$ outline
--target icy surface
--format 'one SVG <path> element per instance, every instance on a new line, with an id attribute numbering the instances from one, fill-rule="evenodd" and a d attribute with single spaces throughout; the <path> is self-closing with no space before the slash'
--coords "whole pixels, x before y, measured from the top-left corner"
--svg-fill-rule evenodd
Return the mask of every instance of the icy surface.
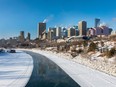
<path id="1" fill-rule="evenodd" d="M 53 61 L 63 69 L 70 77 L 80 85 L 83 87 L 116 87 L 116 77 L 112 76 L 109 75 L 104 73 L 97 70 L 92 69 L 88 67 L 82 65 L 67 59 L 63 58 L 62 59 L 62 55 L 60 56 L 54 54 L 50 52 L 38 50 L 34 49 L 35 50 L 29 50 L 40 54 L 41 54 L 47 57 L 51 60 Z"/>
<path id="2" fill-rule="evenodd" d="M 33 68 L 33 61 L 31 56 L 21 51 L 17 51 L 17 53 L 0 53 L 0 87 L 25 87 L 25 86 L 27 83 L 31 75 Z"/>

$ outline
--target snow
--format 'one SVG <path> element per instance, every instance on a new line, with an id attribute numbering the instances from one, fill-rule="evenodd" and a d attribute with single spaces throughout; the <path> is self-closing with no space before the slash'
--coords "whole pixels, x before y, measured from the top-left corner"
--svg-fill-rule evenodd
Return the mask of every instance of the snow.
<path id="1" fill-rule="evenodd" d="M 89 55 L 91 60 L 92 61 L 96 60 L 97 61 L 101 62 L 101 63 L 107 60 L 106 56 L 99 56 L 102 54 L 100 52 L 96 52 L 94 53 Z M 88 54 L 89 54 L 89 53 L 88 52 Z"/>
<path id="2" fill-rule="evenodd" d="M 108 60 L 110 63 L 116 63 L 116 57 L 113 57 Z"/>
<path id="3" fill-rule="evenodd" d="M 67 56 L 67 58 L 62 58 L 65 57 L 61 55 L 63 54 L 59 55 L 58 55 L 54 53 L 48 51 L 44 51 L 33 49 L 29 51 L 35 52 L 41 54 L 45 56 L 54 62 L 64 70 L 71 78 L 81 86 L 84 87 L 116 87 L 116 77 L 114 76 L 109 75 L 94 69 L 88 68 L 90 67 L 85 66 L 73 61 L 70 59 L 69 60 Z"/>
<path id="4" fill-rule="evenodd" d="M 25 86 L 27 83 L 31 75 L 33 68 L 33 61 L 31 56 L 21 51 L 17 51 L 16 53 L 0 53 L 0 87 L 25 87 Z"/>

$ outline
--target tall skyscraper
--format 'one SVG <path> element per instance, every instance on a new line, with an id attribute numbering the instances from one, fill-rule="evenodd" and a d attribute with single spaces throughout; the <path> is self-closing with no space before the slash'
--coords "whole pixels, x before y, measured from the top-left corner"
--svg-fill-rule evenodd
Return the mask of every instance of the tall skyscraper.
<path id="1" fill-rule="evenodd" d="M 29 32 L 27 34 L 27 40 L 30 41 L 30 38 L 31 36 Z"/>
<path id="2" fill-rule="evenodd" d="M 68 36 L 68 32 L 67 28 L 63 27 L 65 28 L 62 28 L 62 35 L 63 37 L 67 37 Z"/>
<path id="3" fill-rule="evenodd" d="M 39 23 L 38 29 L 39 27 L 38 32 L 38 38 L 42 38 L 42 33 L 45 32 L 46 32 L 46 23 Z"/>
<path id="4" fill-rule="evenodd" d="M 49 30 L 47 36 L 48 41 L 49 40 L 53 40 L 54 38 L 53 39 L 54 33 L 53 35 L 53 30 Z"/>
<path id="5" fill-rule="evenodd" d="M 100 19 L 96 18 L 95 21 L 95 28 L 98 27 L 99 27 L 100 23 Z"/>
<path id="6" fill-rule="evenodd" d="M 20 31 L 20 42 L 24 42 L 25 38 L 24 35 L 24 31 Z"/>
<path id="7" fill-rule="evenodd" d="M 56 37 L 61 38 L 61 27 L 57 27 L 56 30 Z"/>
<path id="8" fill-rule="evenodd" d="M 55 40 L 56 36 L 56 28 L 54 26 L 53 28 L 49 27 L 48 30 L 48 32 L 52 30 L 53 32 L 53 37 Z"/>
<path id="9" fill-rule="evenodd" d="M 76 30 L 73 28 L 69 28 L 68 31 L 68 37 L 75 36 L 76 34 Z"/>
<path id="10" fill-rule="evenodd" d="M 78 23 L 79 35 L 81 36 L 86 35 L 87 23 L 86 21 L 81 21 Z"/>

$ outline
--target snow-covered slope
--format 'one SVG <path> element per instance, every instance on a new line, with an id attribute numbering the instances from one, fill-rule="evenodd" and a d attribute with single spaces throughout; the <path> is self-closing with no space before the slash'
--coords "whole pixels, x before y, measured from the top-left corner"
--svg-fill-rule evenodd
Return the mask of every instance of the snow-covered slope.
<path id="1" fill-rule="evenodd" d="M 25 86 L 27 83 L 31 75 L 33 68 L 33 61 L 31 56 L 21 51 L 17 51 L 17 53 L 0 53 L 0 87 L 25 87 Z"/>
<path id="2" fill-rule="evenodd" d="M 62 59 L 62 55 L 60 56 L 59 57 L 56 53 L 56 55 L 50 52 L 38 50 L 33 49 L 35 50 L 29 50 L 40 54 L 41 54 L 45 56 L 56 63 L 58 65 L 67 73 L 70 77 L 80 85 L 83 87 L 116 87 L 116 77 L 111 76 L 102 72 L 100 72 L 96 70 L 90 68 L 77 63 L 67 59 L 63 58 Z"/>

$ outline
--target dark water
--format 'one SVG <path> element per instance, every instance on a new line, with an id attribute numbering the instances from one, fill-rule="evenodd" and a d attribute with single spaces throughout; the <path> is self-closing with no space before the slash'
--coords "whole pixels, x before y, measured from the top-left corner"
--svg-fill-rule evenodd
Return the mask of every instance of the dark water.
<path id="1" fill-rule="evenodd" d="M 48 59 L 45 57 L 41 55 L 34 53 L 30 52 L 26 52 L 29 54 L 33 57 L 34 65 L 34 67 L 31 78 L 30 79 L 26 86 L 27 87 L 80 87 L 77 83 L 70 78 L 66 73 L 53 62 Z"/>

